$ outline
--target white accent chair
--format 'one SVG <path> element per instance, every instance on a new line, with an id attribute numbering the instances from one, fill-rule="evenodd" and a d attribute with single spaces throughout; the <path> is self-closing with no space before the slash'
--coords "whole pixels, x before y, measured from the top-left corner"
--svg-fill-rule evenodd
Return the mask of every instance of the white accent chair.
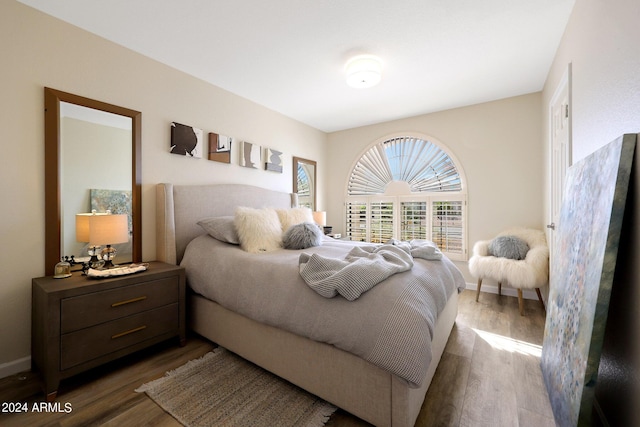
<path id="1" fill-rule="evenodd" d="M 520 315 L 524 315 L 523 298 L 522 289 L 535 289 L 540 302 L 545 310 L 544 303 L 539 289 L 548 284 L 549 276 L 549 252 L 544 231 L 524 228 L 513 228 L 502 232 L 497 236 L 515 236 L 525 241 L 530 246 L 524 260 L 517 260 L 489 255 L 489 246 L 491 240 L 477 241 L 473 248 L 473 254 L 468 263 L 470 273 L 478 279 L 476 301 L 478 301 L 483 279 L 492 279 L 498 282 L 498 294 L 501 295 L 501 287 L 504 282 L 512 287 L 517 288 Z"/>

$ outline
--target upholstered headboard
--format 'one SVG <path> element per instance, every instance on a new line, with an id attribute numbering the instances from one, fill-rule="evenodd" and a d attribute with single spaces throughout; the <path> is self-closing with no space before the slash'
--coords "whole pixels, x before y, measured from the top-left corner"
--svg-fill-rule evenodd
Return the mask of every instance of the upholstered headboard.
<path id="1" fill-rule="evenodd" d="M 187 245 L 191 240 L 204 232 L 197 222 L 203 218 L 218 216 L 233 216 L 237 206 L 259 208 L 265 207 L 284 208 L 297 207 L 297 194 L 281 192 L 243 184 L 183 185 L 175 185 L 168 183 L 157 184 L 156 197 L 157 260 L 179 265 Z"/>

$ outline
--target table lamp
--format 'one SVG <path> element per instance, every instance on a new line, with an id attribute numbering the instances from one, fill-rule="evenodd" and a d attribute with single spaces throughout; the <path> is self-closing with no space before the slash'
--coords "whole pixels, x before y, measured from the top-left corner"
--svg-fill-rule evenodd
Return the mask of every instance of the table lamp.
<path id="1" fill-rule="evenodd" d="M 111 214 L 108 210 L 107 213 L 82 213 L 76 215 L 76 240 L 80 242 L 89 242 L 88 254 L 92 256 L 89 262 L 91 268 L 100 268 L 102 263 L 104 268 L 114 268 L 113 260 L 118 252 L 111 245 L 119 243 L 126 243 L 129 239 L 128 222 L 128 218 L 126 214 Z M 102 245 L 106 245 L 106 248 L 100 250 Z M 97 257 L 100 253 L 101 260 Z"/>
<path id="2" fill-rule="evenodd" d="M 326 224 L 326 212 L 324 211 L 315 211 L 312 213 L 314 221 L 320 226 L 325 226 Z"/>
<path id="3" fill-rule="evenodd" d="M 332 231 L 332 227 L 326 225 L 326 212 L 324 211 L 315 211 L 312 213 L 314 221 L 324 230 L 324 234 L 330 234 Z"/>

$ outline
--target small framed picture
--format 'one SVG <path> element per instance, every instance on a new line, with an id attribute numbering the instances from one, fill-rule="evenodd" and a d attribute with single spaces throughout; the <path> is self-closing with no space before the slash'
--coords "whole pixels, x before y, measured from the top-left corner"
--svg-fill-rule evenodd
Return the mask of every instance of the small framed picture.
<path id="1" fill-rule="evenodd" d="M 233 138 L 231 137 L 214 133 L 209 133 L 209 152 L 208 159 L 214 161 L 225 163 L 231 163 L 231 147 L 233 142 Z"/>
<path id="2" fill-rule="evenodd" d="M 171 122 L 171 131 L 170 152 L 174 154 L 183 155 L 192 157 L 201 158 L 203 151 L 203 131 L 200 129 L 174 122 Z"/>
<path id="3" fill-rule="evenodd" d="M 281 173 L 283 172 L 282 152 L 270 148 L 266 148 L 266 159 L 265 168 L 266 170 Z"/>
<path id="4" fill-rule="evenodd" d="M 261 168 L 261 146 L 243 140 L 240 144 L 240 165 L 244 167 L 257 169 Z"/>

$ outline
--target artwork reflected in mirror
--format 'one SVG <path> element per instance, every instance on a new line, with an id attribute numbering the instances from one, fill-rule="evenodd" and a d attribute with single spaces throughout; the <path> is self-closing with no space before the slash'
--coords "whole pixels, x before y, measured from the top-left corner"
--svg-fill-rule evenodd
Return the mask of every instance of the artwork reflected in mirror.
<path id="1" fill-rule="evenodd" d="M 314 161 L 297 157 L 293 157 L 293 192 L 298 194 L 298 205 L 301 207 L 307 207 L 314 211 L 316 210 L 316 162 Z"/>

